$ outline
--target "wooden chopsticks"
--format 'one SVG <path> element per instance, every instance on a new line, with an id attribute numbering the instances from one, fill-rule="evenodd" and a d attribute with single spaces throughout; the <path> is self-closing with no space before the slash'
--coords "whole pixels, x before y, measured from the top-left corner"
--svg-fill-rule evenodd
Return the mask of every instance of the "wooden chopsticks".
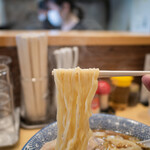
<path id="1" fill-rule="evenodd" d="M 150 74 L 150 71 L 114 71 L 104 70 L 100 70 L 99 77 L 100 78 L 114 77 L 127 76 L 142 76 L 148 74 Z M 53 76 L 53 72 L 52 70 L 52 74 Z"/>
<path id="2" fill-rule="evenodd" d="M 148 74 L 150 74 L 150 71 L 114 71 L 104 70 L 100 70 L 100 71 L 99 77 L 102 78 L 113 77 L 117 76 L 115 77 L 120 76 L 142 76 Z"/>

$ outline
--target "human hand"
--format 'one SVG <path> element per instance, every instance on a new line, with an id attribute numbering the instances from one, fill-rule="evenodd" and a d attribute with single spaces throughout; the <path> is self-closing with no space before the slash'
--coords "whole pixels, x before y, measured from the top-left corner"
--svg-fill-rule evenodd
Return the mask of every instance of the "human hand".
<path id="1" fill-rule="evenodd" d="M 146 74 L 148 75 L 144 75 L 142 78 L 142 82 L 149 91 L 150 91 L 150 75 Z"/>

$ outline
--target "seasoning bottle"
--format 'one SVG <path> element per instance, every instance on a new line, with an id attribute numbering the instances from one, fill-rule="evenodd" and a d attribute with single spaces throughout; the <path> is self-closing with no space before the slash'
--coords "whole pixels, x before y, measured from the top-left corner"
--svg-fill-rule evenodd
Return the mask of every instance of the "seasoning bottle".
<path id="1" fill-rule="evenodd" d="M 128 103 L 128 106 L 136 106 L 139 101 L 139 85 L 136 83 L 132 83 L 130 86 L 130 91 Z"/>
<path id="2" fill-rule="evenodd" d="M 116 110 L 123 110 L 127 107 L 128 103 L 129 94 L 130 90 L 130 86 L 133 79 L 133 77 L 129 76 L 127 77 L 112 77 L 111 79 L 113 87 L 112 93 L 110 95 L 110 103 L 111 107 L 115 109 Z"/>
<path id="3" fill-rule="evenodd" d="M 100 101 L 99 101 L 99 86 L 98 87 L 96 92 L 94 98 L 93 97 L 92 104 L 91 104 L 92 113 L 95 114 L 100 112 Z M 99 84 L 98 84 L 99 85 Z"/>
<path id="4" fill-rule="evenodd" d="M 109 107 L 109 100 L 108 102 L 109 98 L 110 90 L 110 86 L 106 81 L 100 80 L 98 84 L 99 86 L 97 87 L 99 87 L 100 101 L 100 106 L 101 112 L 106 112 L 106 114 L 109 110 L 108 111 Z"/>

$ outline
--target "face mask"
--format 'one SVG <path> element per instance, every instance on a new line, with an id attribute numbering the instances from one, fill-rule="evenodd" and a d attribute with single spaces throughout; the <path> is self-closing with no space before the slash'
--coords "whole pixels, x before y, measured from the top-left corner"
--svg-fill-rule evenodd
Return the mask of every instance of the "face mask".
<path id="1" fill-rule="evenodd" d="M 48 15 L 48 20 L 52 25 L 58 27 L 59 25 L 60 27 L 62 23 L 62 19 L 58 11 L 56 10 L 52 10 L 48 11 L 47 17 Z"/>
<path id="2" fill-rule="evenodd" d="M 44 21 L 46 20 L 46 15 L 44 14 L 39 14 L 38 17 L 39 21 L 43 22 Z"/>

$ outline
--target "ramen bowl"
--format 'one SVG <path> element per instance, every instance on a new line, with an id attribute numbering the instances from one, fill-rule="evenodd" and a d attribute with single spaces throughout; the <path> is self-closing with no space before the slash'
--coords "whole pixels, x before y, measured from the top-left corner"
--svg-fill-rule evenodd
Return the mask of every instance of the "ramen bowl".
<path id="1" fill-rule="evenodd" d="M 132 135 L 130 136 L 136 137 L 141 140 L 145 140 L 150 139 L 150 126 L 148 126 L 139 122 L 132 120 L 126 118 L 118 117 L 114 115 L 100 114 L 95 114 L 97 115 L 93 115 L 90 119 L 90 128 L 94 130 L 96 129 L 99 130 L 99 129 L 108 130 L 119 132 L 128 135 Z M 31 150 L 33 149 L 40 150 L 44 144 L 53 140 L 56 139 L 57 135 L 57 124 L 56 122 L 49 125 L 42 129 L 33 136 L 26 144 L 23 148 L 23 150 Z"/>

